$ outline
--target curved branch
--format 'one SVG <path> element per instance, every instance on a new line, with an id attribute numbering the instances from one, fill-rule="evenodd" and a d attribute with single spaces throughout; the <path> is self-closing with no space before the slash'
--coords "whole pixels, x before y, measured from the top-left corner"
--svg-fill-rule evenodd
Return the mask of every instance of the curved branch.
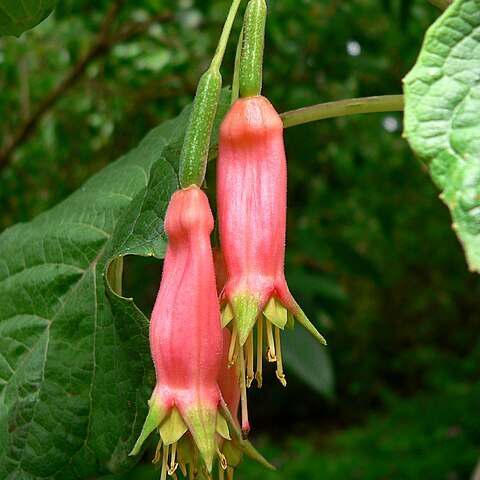
<path id="1" fill-rule="evenodd" d="M 394 111 L 403 111 L 403 95 L 387 95 L 385 96 L 375 96 L 344 100 L 320 104 L 285 112 L 280 114 L 285 128 L 319 120 L 343 116 L 365 113 L 385 112 Z"/>
<path id="2" fill-rule="evenodd" d="M 45 113 L 51 109 L 67 90 L 73 86 L 83 75 L 90 64 L 99 57 L 107 54 L 117 44 L 143 33 L 156 21 L 169 19 L 172 14 L 164 12 L 153 16 L 147 20 L 124 25 L 114 34 L 110 34 L 112 25 L 117 15 L 120 11 L 121 2 L 115 2 L 108 8 L 95 40 L 86 53 L 78 61 L 61 81 L 42 99 L 32 109 L 30 114 L 17 128 L 10 139 L 0 150 L 0 172 L 10 163 L 12 155 L 16 148 L 30 136 Z"/>

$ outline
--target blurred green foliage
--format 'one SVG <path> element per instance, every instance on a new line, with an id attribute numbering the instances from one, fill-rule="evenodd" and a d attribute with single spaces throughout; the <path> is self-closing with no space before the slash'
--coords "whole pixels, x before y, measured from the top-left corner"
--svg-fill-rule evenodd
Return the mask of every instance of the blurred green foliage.
<path id="1" fill-rule="evenodd" d="M 480 310 L 478 303 L 480 284 L 476 275 L 468 273 L 460 246 L 450 228 L 450 218 L 423 166 L 415 159 L 401 138 L 402 116 L 395 113 L 343 118 L 291 128 L 285 132 L 289 169 L 289 197 L 287 277 L 294 295 L 327 338 L 335 371 L 336 397 L 326 401 L 292 377 L 285 391 L 270 378 L 261 392 L 251 391 L 253 431 L 269 431 L 290 446 L 290 454 L 266 441 L 264 454 L 284 458 L 280 478 L 364 478 L 368 479 L 465 478 L 474 466 L 480 430 L 474 405 L 478 405 L 478 378 Z M 165 2 L 146 0 L 121 4 L 106 35 L 113 39 L 128 27 L 141 25 L 140 32 L 121 42 L 109 42 L 42 118 L 29 137 L 16 148 L 7 166 L 0 173 L 0 228 L 30 219 L 67 196 L 95 172 L 137 144 L 148 130 L 179 112 L 192 98 L 197 82 L 213 54 L 229 4 L 227 0 Z M 276 0 L 269 3 L 264 74 L 264 92 L 280 112 L 316 103 L 360 96 L 401 93 L 401 78 L 412 67 L 421 45 L 423 32 L 440 12 L 424 0 L 359 0 L 355 2 L 296 0 Z M 4 145 L 29 117 L 37 104 L 71 71 L 96 40 L 110 1 L 63 0 L 50 18 L 19 38 L 0 38 L 1 136 Z M 125 273 L 126 293 L 135 297 L 146 312 L 151 308 L 161 267 L 150 260 L 128 259 Z M 225 84 L 231 81 L 235 41 L 230 42 L 223 70 Z M 354 423 L 360 427 L 335 434 L 323 452 L 326 435 Z M 239 478 L 271 478 L 245 467 Z M 211 194 L 214 181 L 214 164 L 210 166 L 206 183 Z M 460 424 L 460 434 L 448 441 L 448 429 Z M 434 463 L 438 466 L 439 475 L 426 475 Z M 363 446 L 367 444 L 370 457 L 363 456 Z M 329 472 L 330 457 L 338 461 Z M 240 23 L 236 23 L 233 36 L 238 35 Z M 160 12 L 162 21 L 151 20 Z"/>

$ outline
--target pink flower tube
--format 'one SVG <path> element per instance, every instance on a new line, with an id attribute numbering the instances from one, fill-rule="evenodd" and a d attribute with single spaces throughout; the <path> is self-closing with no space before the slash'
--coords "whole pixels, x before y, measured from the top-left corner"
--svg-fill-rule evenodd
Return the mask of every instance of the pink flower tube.
<path id="1" fill-rule="evenodd" d="M 241 387 L 249 386 L 255 376 L 260 387 L 262 380 L 263 337 L 266 337 L 266 359 L 277 363 L 276 377 L 285 385 L 280 346 L 280 330 L 293 325 L 295 318 L 321 342 L 326 343 L 324 339 L 308 319 L 289 291 L 284 274 L 286 215 L 287 169 L 283 140 L 283 127 L 281 119 L 269 101 L 263 95 L 238 99 L 232 106 L 221 124 L 217 165 L 217 195 L 220 236 L 227 274 L 227 281 L 220 298 L 222 309 L 222 326 L 232 323 L 232 345 L 230 349 L 230 362 L 238 361 L 242 371 L 246 371 L 246 381 L 240 380 Z M 256 325 L 257 362 L 255 374 L 253 329 Z M 249 431 L 248 419 L 245 413 L 242 417 L 242 430 Z"/>
<path id="2" fill-rule="evenodd" d="M 230 438 L 227 424 L 223 414 L 216 410 L 223 404 L 217 381 L 222 357 L 222 335 L 218 300 L 215 283 L 214 266 L 210 241 L 210 234 L 213 228 L 213 219 L 206 195 L 198 187 L 193 186 L 173 193 L 165 218 L 165 229 L 169 239 L 165 259 L 162 280 L 150 322 L 150 344 L 157 377 L 157 384 L 149 403 L 150 410 L 139 438 L 133 449 L 132 454 L 138 453 L 142 444 L 151 432 L 158 429 L 161 439 L 155 460 L 160 460 L 160 450 L 163 444 L 162 469 L 162 479 L 168 473 L 172 476 L 178 466 L 185 472 L 185 464 L 192 462 L 197 469 L 198 451 L 207 471 L 211 471 L 215 454 L 223 457 L 218 449 L 217 432 L 225 438 Z"/>

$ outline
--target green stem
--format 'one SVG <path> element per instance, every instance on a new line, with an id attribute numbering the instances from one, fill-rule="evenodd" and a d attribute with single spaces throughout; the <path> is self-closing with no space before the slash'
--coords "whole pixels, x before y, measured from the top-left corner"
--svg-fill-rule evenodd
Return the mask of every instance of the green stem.
<path id="1" fill-rule="evenodd" d="M 236 51 L 234 69 L 232 85 L 231 103 L 233 104 L 239 97 L 240 85 L 240 64 L 241 56 L 243 41 L 243 29 L 242 27 L 239 37 Z"/>
<path id="2" fill-rule="evenodd" d="M 182 188 L 186 188 L 192 185 L 201 186 L 204 181 L 208 159 L 211 135 L 222 86 L 222 78 L 220 72 L 220 68 L 236 14 L 242 0 L 233 0 L 218 43 L 216 51 L 209 68 L 202 76 L 198 84 L 196 94 L 185 135 L 180 156 L 179 180 Z"/>
<path id="3" fill-rule="evenodd" d="M 384 96 L 376 96 L 344 100 L 320 104 L 285 112 L 280 114 L 285 128 L 319 120 L 343 116 L 365 113 L 385 112 L 394 111 L 403 111 L 403 95 L 388 95 Z"/>
<path id="4" fill-rule="evenodd" d="M 211 68 L 219 70 L 222 63 L 228 40 L 230 35 L 234 20 L 236 16 L 237 12 L 242 0 L 233 0 L 226 20 L 219 41 L 213 58 L 211 64 Z"/>

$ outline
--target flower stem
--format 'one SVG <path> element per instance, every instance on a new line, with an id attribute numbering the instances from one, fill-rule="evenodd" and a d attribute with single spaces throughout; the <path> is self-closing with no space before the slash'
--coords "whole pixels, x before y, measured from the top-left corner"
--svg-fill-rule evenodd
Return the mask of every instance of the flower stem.
<path id="1" fill-rule="evenodd" d="M 376 96 L 344 100 L 320 104 L 285 112 L 280 114 L 285 128 L 319 120 L 343 116 L 365 113 L 397 111 L 403 111 L 403 95 L 387 95 L 385 96 Z"/>
<path id="2" fill-rule="evenodd" d="M 228 41 L 235 17 L 242 0 L 233 0 L 226 20 L 213 58 L 211 64 L 211 68 L 215 69 L 219 69 L 223 60 L 224 55 L 226 47 Z"/>
<path id="3" fill-rule="evenodd" d="M 201 186 L 204 181 L 208 158 L 212 130 L 222 86 L 222 80 L 220 69 L 234 20 L 241 0 L 233 0 L 218 43 L 216 51 L 209 68 L 202 76 L 198 84 L 180 155 L 179 181 L 182 188 L 187 188 L 192 185 Z"/>
<path id="4" fill-rule="evenodd" d="M 233 78 L 232 84 L 231 105 L 239 98 L 240 82 L 240 63 L 241 53 L 243 41 L 243 28 L 242 28 L 238 39 L 236 53 L 235 58 Z"/>

